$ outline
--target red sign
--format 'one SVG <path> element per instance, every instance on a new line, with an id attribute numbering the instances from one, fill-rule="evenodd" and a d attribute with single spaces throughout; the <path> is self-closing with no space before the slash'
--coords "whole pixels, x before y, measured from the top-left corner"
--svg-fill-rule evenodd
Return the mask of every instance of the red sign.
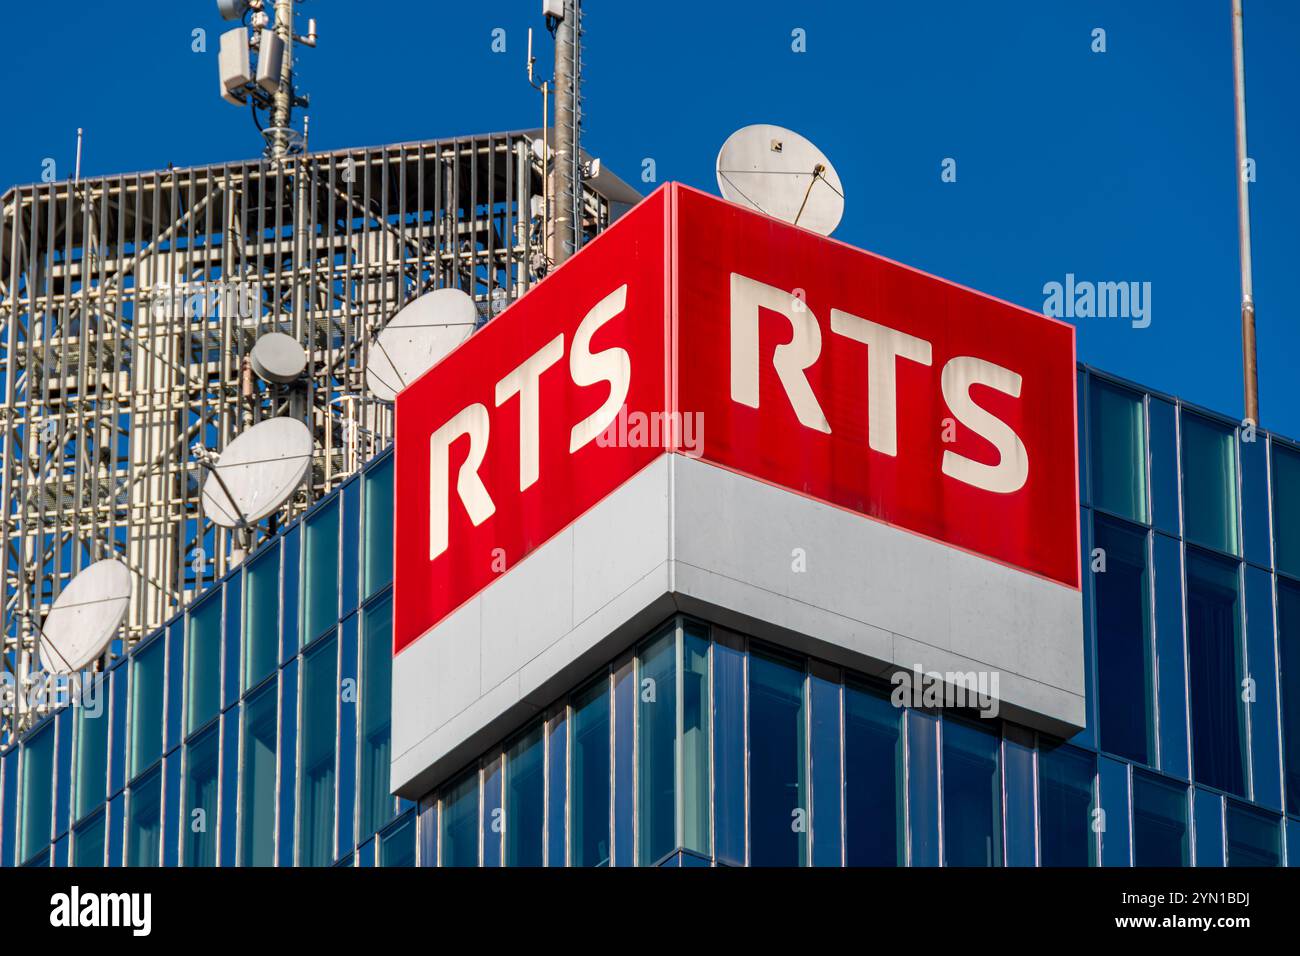
<path id="1" fill-rule="evenodd" d="M 399 651 L 661 454 L 671 451 L 694 456 L 1073 587 L 1079 584 L 1073 327 L 672 183 L 654 194 L 397 397 L 395 651 Z"/>
<path id="2" fill-rule="evenodd" d="M 662 453 L 662 447 L 612 446 L 596 441 L 623 408 L 652 411 L 664 409 L 666 351 L 665 284 L 666 190 L 659 190 L 631 212 L 399 394 L 396 402 L 394 648 L 398 652 Z"/>

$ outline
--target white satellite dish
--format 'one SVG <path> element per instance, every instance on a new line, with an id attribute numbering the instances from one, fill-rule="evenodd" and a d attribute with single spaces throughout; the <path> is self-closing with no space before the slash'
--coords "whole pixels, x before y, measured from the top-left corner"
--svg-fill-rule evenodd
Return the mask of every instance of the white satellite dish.
<path id="1" fill-rule="evenodd" d="M 285 333 L 271 332 L 258 338 L 249 354 L 251 369 L 264 381 L 277 384 L 288 384 L 297 380 L 305 370 L 307 362 L 307 354 L 298 341 Z"/>
<path id="2" fill-rule="evenodd" d="M 50 673 L 72 673 L 84 669 L 102 654 L 112 640 L 127 611 L 132 589 L 131 571 L 120 561 L 110 558 L 95 562 L 78 573 L 56 598 L 42 626 L 39 647 L 41 666 Z"/>
<path id="3" fill-rule="evenodd" d="M 460 289 L 444 288 L 426 293 L 405 305 L 370 342 L 366 371 L 366 385 L 374 396 L 384 401 L 393 401 L 398 393 L 470 336 L 476 324 L 477 310 L 472 298 Z"/>
<path id="4" fill-rule="evenodd" d="M 208 467 L 209 473 L 202 490 L 204 513 L 220 526 L 232 528 L 253 524 L 275 511 L 286 501 L 306 476 L 313 457 L 313 437 L 307 426 L 298 420 L 278 417 L 258 423 L 237 436 Z"/>
<path id="5" fill-rule="evenodd" d="M 762 213 L 825 235 L 830 235 L 840 222 L 844 211 L 844 192 L 837 173 L 825 155 L 812 143 L 793 131 L 775 125 L 757 124 L 742 128 L 731 134 L 720 149 L 716 164 L 717 182 L 724 198 Z"/>

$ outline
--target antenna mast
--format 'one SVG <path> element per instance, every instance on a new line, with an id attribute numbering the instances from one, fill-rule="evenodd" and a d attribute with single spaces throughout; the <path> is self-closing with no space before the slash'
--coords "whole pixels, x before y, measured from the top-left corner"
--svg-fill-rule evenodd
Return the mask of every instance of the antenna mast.
<path id="1" fill-rule="evenodd" d="M 1242 0 L 1233 0 L 1232 9 L 1233 22 L 1234 88 L 1238 192 L 1239 241 L 1241 265 L 1241 310 L 1243 377 L 1245 420 L 1258 426 L 1259 412 L 1256 337 L 1250 235 L 1249 180 L 1247 169 L 1243 20 Z"/>
<path id="2" fill-rule="evenodd" d="M 554 249 L 551 258 L 557 267 L 580 248 L 582 236 L 581 93 L 581 39 L 583 33 L 581 23 L 581 0 L 563 0 L 562 13 L 555 34 L 556 116 L 556 139 L 555 168 L 557 177 Z M 559 7 L 559 3 L 548 3 L 543 5 L 549 15 L 551 7 Z"/>
<path id="3" fill-rule="evenodd" d="M 242 20 L 244 24 L 221 35 L 219 60 L 222 97 L 235 105 L 250 105 L 254 120 L 266 141 L 265 155 L 277 166 L 287 157 L 304 150 L 305 134 L 291 128 L 293 107 L 309 107 L 309 99 L 294 88 L 293 57 L 294 43 L 314 48 L 317 43 L 316 20 L 309 18 L 307 35 L 295 35 L 293 31 L 293 0 L 217 0 L 219 12 L 225 20 Z M 267 127 L 257 124 L 257 109 L 267 110 L 269 119 Z M 256 68 L 252 67 L 249 49 L 257 51 Z M 274 15 L 273 21 L 267 11 L 269 5 Z M 250 40 L 248 28 L 254 31 Z"/>

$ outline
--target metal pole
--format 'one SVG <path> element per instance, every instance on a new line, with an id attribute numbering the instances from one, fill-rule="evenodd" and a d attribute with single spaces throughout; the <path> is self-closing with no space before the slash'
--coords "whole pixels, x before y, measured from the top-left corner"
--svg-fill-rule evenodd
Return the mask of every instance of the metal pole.
<path id="1" fill-rule="evenodd" d="M 580 106 L 581 65 L 580 60 L 580 0 L 565 0 L 564 18 L 559 22 L 556 34 L 555 70 L 556 76 L 556 141 L 555 166 L 557 178 L 556 213 L 554 221 L 555 238 L 552 256 L 555 265 L 560 265 L 579 248 L 581 235 Z"/>
<path id="2" fill-rule="evenodd" d="M 271 117 L 271 125 L 274 131 L 271 146 L 271 157 L 276 163 L 288 154 L 293 88 L 292 71 L 294 42 L 293 35 L 293 0 L 275 0 L 275 13 L 274 32 L 283 41 L 284 47 L 280 83 L 274 94 Z"/>
<path id="3" fill-rule="evenodd" d="M 1242 0 L 1232 0 L 1233 40 L 1239 239 L 1241 271 L 1241 305 L 1242 349 L 1245 420 L 1258 425 L 1259 415 L 1256 342 L 1250 236 L 1249 189 L 1247 167 L 1243 21 Z"/>

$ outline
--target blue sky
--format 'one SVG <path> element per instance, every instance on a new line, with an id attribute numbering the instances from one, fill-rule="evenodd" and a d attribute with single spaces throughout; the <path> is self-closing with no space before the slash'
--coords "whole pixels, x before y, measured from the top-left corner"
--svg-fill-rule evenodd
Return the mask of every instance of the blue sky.
<path id="1" fill-rule="evenodd" d="M 837 165 L 849 206 L 835 237 L 1031 308 L 1042 308 L 1044 283 L 1066 279 L 1151 282 L 1150 326 L 1136 329 L 1126 319 L 1077 319 L 1081 360 L 1239 418 L 1242 413 L 1229 0 L 929 0 L 784 3 L 752 0 L 681 4 L 586 0 L 586 148 L 639 188 L 643 159 L 654 158 L 658 182 L 675 179 L 716 193 L 712 161 L 731 130 L 756 121 L 788 126 L 815 140 Z M 71 175 L 76 127 L 85 127 L 84 175 L 250 158 L 261 145 L 246 113 L 218 99 L 215 54 L 221 22 L 213 0 L 174 0 L 146 5 L 144 18 L 121 15 L 129 5 L 74 0 L 65 21 L 53 22 L 45 4 L 11 4 L 6 10 L 8 49 L 0 74 L 11 95 L 10 124 L 0 156 L 0 188 L 40 179 L 43 159 L 55 158 L 59 179 Z M 540 125 L 540 102 L 523 75 L 527 27 L 536 26 L 540 67 L 548 70 L 550 41 L 540 29 L 539 0 L 457 3 L 429 0 L 307 0 L 298 12 L 319 19 L 321 46 L 299 52 L 302 85 L 311 96 L 311 146 L 326 149 Z M 1289 0 L 1246 0 L 1249 151 L 1258 166 L 1251 199 L 1263 426 L 1300 438 L 1299 331 L 1291 282 L 1300 261 L 1300 122 L 1300 5 Z M 207 53 L 191 52 L 191 30 L 207 30 Z M 957 182 L 940 181 L 943 159 L 956 159 Z M 1106 53 L 1091 51 L 1094 27 L 1106 30 Z M 493 29 L 505 29 L 506 53 L 492 52 Z M 791 50 L 794 29 L 805 31 L 806 53 Z"/>

